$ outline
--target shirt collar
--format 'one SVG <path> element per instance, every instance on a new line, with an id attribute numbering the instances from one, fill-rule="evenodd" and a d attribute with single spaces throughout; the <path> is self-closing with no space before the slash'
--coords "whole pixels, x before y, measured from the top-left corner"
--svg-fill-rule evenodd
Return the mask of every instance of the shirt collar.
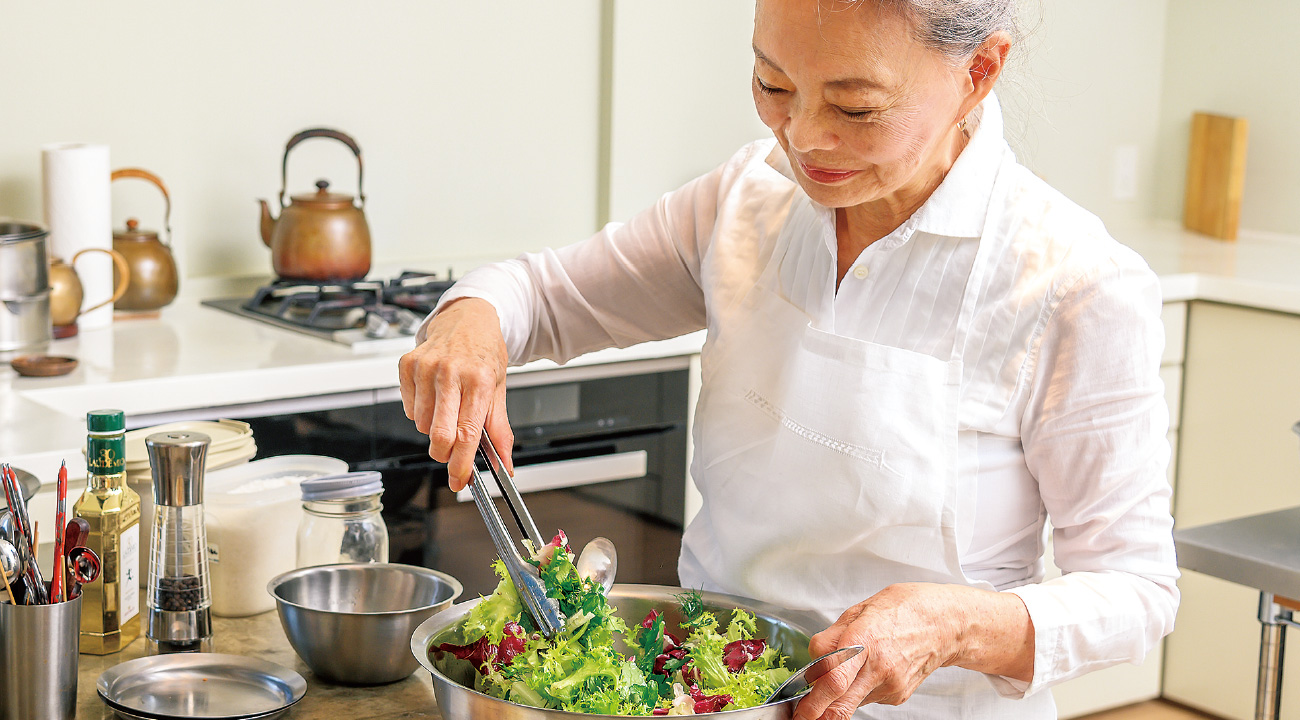
<path id="1" fill-rule="evenodd" d="M 942 182 L 916 212 L 908 223 L 913 230 L 947 237 L 980 237 L 992 193 L 992 186 L 1004 153 L 1008 151 L 1003 135 L 1003 121 L 999 103 L 994 93 L 990 93 L 981 104 L 979 121 L 969 141 Z M 780 145 L 775 143 L 765 162 L 779 173 L 792 181 L 796 180 L 788 157 Z"/>

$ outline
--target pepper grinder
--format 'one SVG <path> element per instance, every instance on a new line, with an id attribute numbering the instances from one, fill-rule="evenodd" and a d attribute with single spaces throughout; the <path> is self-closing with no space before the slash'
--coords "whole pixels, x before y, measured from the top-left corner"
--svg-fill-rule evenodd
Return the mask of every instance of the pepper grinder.
<path id="1" fill-rule="evenodd" d="M 149 435 L 145 441 L 152 473 L 154 506 L 153 541 L 150 556 L 147 602 L 147 651 L 150 655 L 180 652 L 212 652 L 211 596 L 204 513 L 202 503 L 205 463 L 210 437 L 198 432 L 166 432 Z"/>

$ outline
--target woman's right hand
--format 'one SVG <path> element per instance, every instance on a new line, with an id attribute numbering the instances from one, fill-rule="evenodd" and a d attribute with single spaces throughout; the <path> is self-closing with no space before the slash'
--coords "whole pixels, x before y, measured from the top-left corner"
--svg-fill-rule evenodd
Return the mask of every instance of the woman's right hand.
<path id="1" fill-rule="evenodd" d="M 513 473 L 511 453 L 514 438 L 506 416 L 505 385 L 508 356 L 495 307 L 479 298 L 463 298 L 446 305 L 427 326 L 425 341 L 399 360 L 400 389 L 405 413 L 430 440 L 429 456 L 438 461 L 447 463 L 450 487 L 454 492 L 462 489 L 470 482 L 481 433 L 485 427 L 507 468 Z"/>

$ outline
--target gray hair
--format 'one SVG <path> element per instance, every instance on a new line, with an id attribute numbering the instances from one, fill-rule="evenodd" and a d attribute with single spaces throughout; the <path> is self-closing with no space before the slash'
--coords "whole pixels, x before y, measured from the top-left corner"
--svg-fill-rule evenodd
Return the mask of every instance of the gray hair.
<path id="1" fill-rule="evenodd" d="M 1016 0 L 892 0 L 900 3 L 911 17 L 921 42 L 954 60 L 964 60 L 971 57 L 989 37 L 999 32 L 1005 33 L 1013 40 L 1018 38 L 1018 18 Z"/>
<path id="2" fill-rule="evenodd" d="M 1006 33 L 1013 41 L 1020 38 L 1019 18 L 1016 0 L 873 0 L 881 6 L 889 6 L 903 14 L 912 24 L 919 42 L 955 62 L 962 62 L 970 58 L 987 39 L 998 32 Z M 851 6 L 868 0 L 849 0 Z"/>

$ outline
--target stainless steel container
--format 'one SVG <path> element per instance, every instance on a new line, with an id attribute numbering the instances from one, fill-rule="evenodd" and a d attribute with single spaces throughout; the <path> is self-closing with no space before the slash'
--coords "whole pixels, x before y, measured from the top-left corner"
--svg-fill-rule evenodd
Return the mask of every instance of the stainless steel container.
<path id="1" fill-rule="evenodd" d="M 0 601 L 0 720 L 70 720 L 75 717 L 78 679 L 78 658 L 81 600 L 80 596 L 72 600 L 56 604 L 15 606 Z"/>
<path id="2" fill-rule="evenodd" d="M 455 605 L 427 620 L 416 629 L 411 638 L 411 652 L 422 666 L 431 673 L 438 707 L 444 720 L 471 720 L 475 718 L 492 718 L 496 720 L 578 720 L 597 716 L 525 706 L 492 697 L 460 684 L 442 674 L 432 663 L 427 651 L 434 639 L 460 622 L 482 598 Z M 758 601 L 720 593 L 700 592 L 704 605 L 725 622 L 734 608 L 742 608 L 756 615 L 757 637 L 762 637 L 788 657 L 791 667 L 800 667 L 809 662 L 808 645 L 810 636 L 826 627 L 825 621 L 815 613 L 784 609 Z M 678 587 L 615 584 L 609 595 L 610 603 L 629 627 L 634 629 L 651 609 L 659 609 L 665 616 L 666 628 L 679 634 L 681 617 L 676 596 L 685 591 Z M 799 698 L 791 698 L 783 701 L 752 708 L 700 715 L 723 715 L 730 720 L 790 720 Z M 616 645 L 616 649 L 626 654 L 630 653 L 629 647 Z"/>
<path id="3" fill-rule="evenodd" d="M 419 667 L 406 648 L 411 634 L 420 623 L 451 605 L 463 590 L 459 581 L 444 573 L 416 566 L 379 563 L 354 563 L 307 567 L 287 572 L 271 580 L 267 589 L 275 599 L 282 626 L 294 650 L 316 674 L 331 681 L 360 685 L 390 683 L 407 677 Z"/>
<path id="4" fill-rule="evenodd" d="M 21 297 L 0 299 L 0 353 L 37 352 L 42 351 L 52 339 L 52 329 L 49 302 L 50 291 L 48 289 L 35 294 Z"/>
<path id="5" fill-rule="evenodd" d="M 46 247 L 47 229 L 37 225 L 0 219 L 0 356 L 7 357 L 12 354 L 42 351 L 52 338 L 52 328 L 50 315 L 49 260 Z"/>
<path id="6" fill-rule="evenodd" d="M 38 294 L 49 289 L 48 272 L 49 259 L 46 242 L 48 231 L 40 226 L 0 219 L 0 299 L 9 300 Z"/>

